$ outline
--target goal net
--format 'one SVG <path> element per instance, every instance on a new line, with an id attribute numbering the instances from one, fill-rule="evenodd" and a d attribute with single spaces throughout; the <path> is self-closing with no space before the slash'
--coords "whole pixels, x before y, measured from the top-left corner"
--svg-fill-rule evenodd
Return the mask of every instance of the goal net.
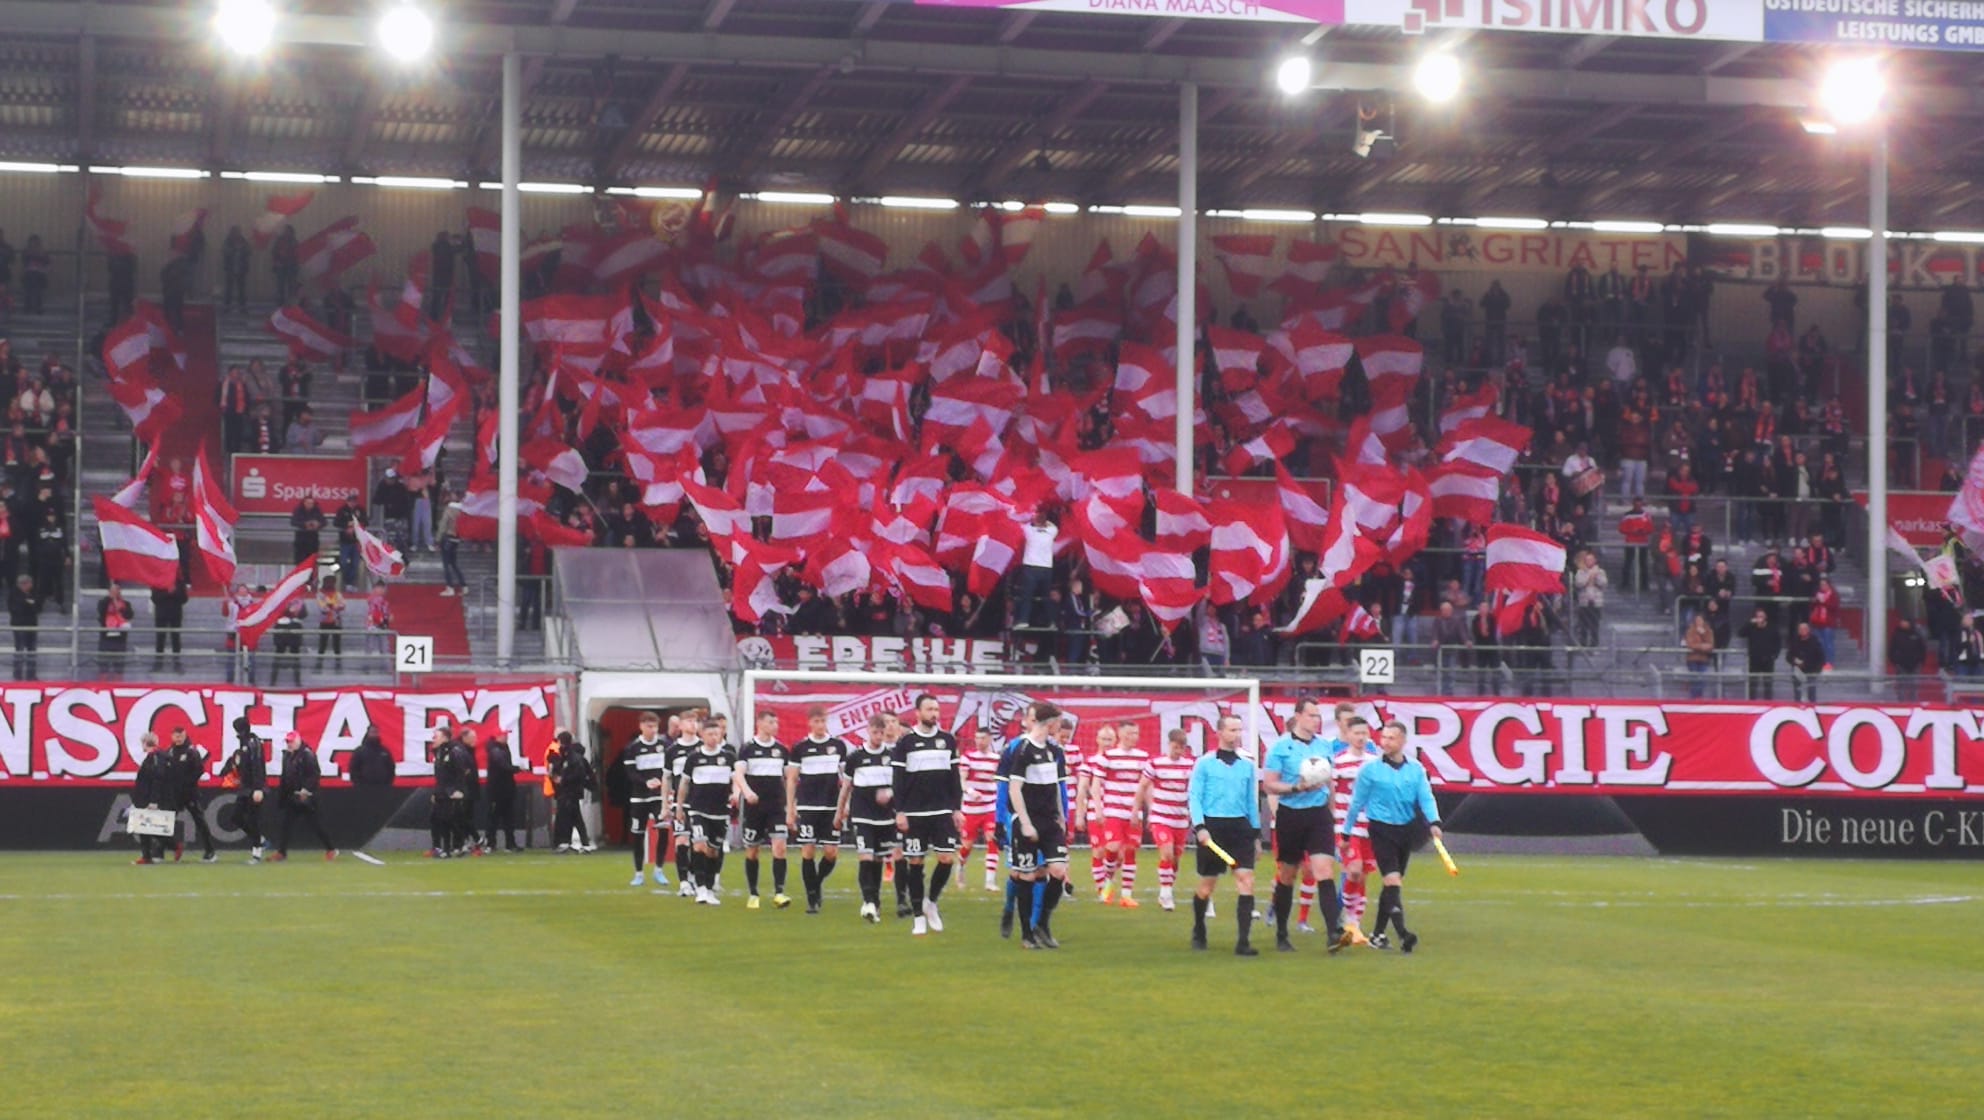
<path id="1" fill-rule="evenodd" d="M 1138 747 L 1156 755 L 1172 729 L 1183 729 L 1194 754 L 1213 749 L 1218 720 L 1227 715 L 1239 716 L 1245 729 L 1240 753 L 1258 759 L 1275 731 L 1274 722 L 1262 708 L 1260 682 L 1253 678 L 1162 678 L 1032 674 L 964 675 L 959 673 L 753 669 L 744 671 L 740 692 L 740 740 L 752 734 L 761 708 L 776 712 L 779 740 L 792 744 L 807 734 L 808 712 L 816 706 L 826 710 L 830 735 L 865 743 L 871 715 L 909 713 L 918 695 L 930 693 L 942 704 L 941 725 L 966 745 L 978 730 L 989 730 L 1000 745 L 1021 733 L 1026 706 L 1041 699 L 1056 704 L 1074 724 L 1070 743 L 1086 755 L 1093 751 L 1100 726 L 1130 723 L 1138 729 Z"/>

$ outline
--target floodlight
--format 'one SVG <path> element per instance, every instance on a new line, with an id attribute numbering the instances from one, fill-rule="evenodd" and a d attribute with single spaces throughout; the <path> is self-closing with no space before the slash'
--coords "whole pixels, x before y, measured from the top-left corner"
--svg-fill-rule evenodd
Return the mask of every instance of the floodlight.
<path id="1" fill-rule="evenodd" d="M 1847 126 L 1864 123 L 1880 113 L 1886 90 L 1885 76 L 1878 60 L 1871 56 L 1862 56 L 1837 62 L 1826 72 L 1819 89 L 1819 103 L 1834 123 Z"/>
<path id="2" fill-rule="evenodd" d="M 1444 51 L 1436 51 L 1423 56 L 1414 70 L 1414 86 L 1423 98 L 1437 104 L 1450 101 L 1459 93 L 1463 79 L 1463 70 L 1458 57 Z"/>
<path id="3" fill-rule="evenodd" d="M 1276 69 L 1276 85 L 1286 95 L 1293 96 L 1309 89 L 1313 78 L 1313 62 L 1305 55 L 1293 55 L 1283 60 Z"/>
<path id="4" fill-rule="evenodd" d="M 252 57 L 262 54 L 273 40 L 277 14 L 269 0 L 219 0 L 215 10 L 213 25 L 215 35 L 228 50 L 238 55 Z"/>
<path id="5" fill-rule="evenodd" d="M 401 2 L 392 4 L 381 16 L 378 25 L 378 36 L 380 47 L 400 64 L 411 64 L 423 60 L 431 50 L 434 38 L 434 23 L 427 13 L 412 3 Z"/>

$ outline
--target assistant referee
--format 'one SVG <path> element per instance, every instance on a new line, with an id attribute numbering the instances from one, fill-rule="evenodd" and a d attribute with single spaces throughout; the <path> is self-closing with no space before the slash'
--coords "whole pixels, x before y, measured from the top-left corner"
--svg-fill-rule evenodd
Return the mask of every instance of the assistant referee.
<path id="1" fill-rule="evenodd" d="M 1254 870 L 1260 821 L 1255 763 L 1237 754 L 1243 730 L 1239 717 L 1228 715 L 1219 720 L 1217 751 L 1201 757 L 1193 767 L 1188 784 L 1188 815 L 1197 843 L 1198 882 L 1194 900 L 1194 927 L 1191 945 L 1196 951 L 1207 948 L 1206 914 L 1217 877 L 1226 869 L 1226 862 L 1214 850 L 1214 844 L 1231 858 L 1237 893 L 1238 938 L 1234 952 L 1240 956 L 1258 956 L 1249 940 L 1254 908 Z"/>
<path id="2" fill-rule="evenodd" d="M 1439 813 L 1424 766 L 1404 755 L 1408 731 L 1400 721 L 1385 722 L 1381 735 L 1382 756 L 1359 768 L 1350 803 L 1337 827 L 1340 835 L 1347 836 L 1360 816 L 1368 817 L 1369 842 L 1383 882 L 1375 932 L 1382 935 L 1388 923 L 1397 928 L 1402 953 L 1412 953 L 1419 938 L 1405 926 L 1402 903 L 1402 881 L 1412 849 L 1421 841 L 1421 827 L 1429 828 L 1431 837 L 1440 838 Z"/>

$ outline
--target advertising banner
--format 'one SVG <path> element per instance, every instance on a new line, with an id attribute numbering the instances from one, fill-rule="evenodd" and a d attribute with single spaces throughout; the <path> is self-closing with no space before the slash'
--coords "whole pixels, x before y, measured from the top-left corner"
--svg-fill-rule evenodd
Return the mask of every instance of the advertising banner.
<path id="1" fill-rule="evenodd" d="M 1699 237 L 1693 258 L 1726 279 L 1770 283 L 1782 278 L 1799 285 L 1820 285 L 1849 288 L 1861 283 L 1867 274 L 1868 242 L 1864 240 L 1787 237 L 1760 240 Z M 1888 246 L 1888 270 L 1891 287 L 1904 290 L 1940 289 L 1954 282 L 1974 289 L 1980 283 L 1980 245 L 1923 240 L 1891 241 Z"/>
<path id="2" fill-rule="evenodd" d="M 1501 793 L 1787 795 L 1852 798 L 1984 797 L 1984 713 L 1958 708 L 1829 704 L 1812 706 L 1658 701 L 1545 701 L 1367 698 L 1356 702 L 1368 720 L 1400 720 L 1408 730 L 1408 750 L 1423 762 L 1436 789 Z M 1242 703 L 1242 695 L 1202 696 L 1172 692 L 1079 691 L 1079 677 L 1053 689 L 982 681 L 944 695 L 947 726 L 962 737 L 989 723 L 1002 741 L 1019 732 L 1019 712 L 1034 698 L 1050 698 L 1076 719 L 1074 745 L 1088 750 L 1101 723 L 1127 720 L 1143 726 L 1142 743 L 1153 750 L 1173 728 L 1184 727 L 1196 749 L 1205 749 L 1217 719 Z M 803 736 L 806 707 L 818 703 L 834 706 L 896 694 L 894 687 L 775 682 L 761 687 L 758 702 L 781 712 L 781 736 Z M 1296 697 L 1291 693 L 1265 697 L 1256 716 L 1261 749 L 1281 734 Z"/>
<path id="3" fill-rule="evenodd" d="M 509 731 L 514 754 L 538 762 L 555 731 L 556 684 L 544 681 L 456 690 L 402 690 L 357 687 L 280 691 L 228 686 L 179 687 L 97 684 L 10 685 L 0 690 L 0 787 L 129 784 L 144 753 L 138 740 L 146 730 L 168 739 L 170 730 L 183 726 L 210 757 L 210 774 L 216 773 L 237 744 L 232 721 L 246 715 L 257 735 L 271 741 L 271 780 L 280 768 L 274 757 L 287 731 L 296 730 L 316 751 L 327 782 L 336 782 L 349 756 L 369 730 L 378 730 L 404 784 L 430 781 L 433 769 L 424 752 L 432 729 L 443 723 Z"/>
<path id="4" fill-rule="evenodd" d="M 1984 5 L 1965 0 L 1763 0 L 1763 30 L 1766 41 L 1869 47 L 1973 51 L 1984 50 Z"/>
<path id="5" fill-rule="evenodd" d="M 1207 19 L 1337 25 L 1344 20 L 1345 0 L 913 0 L 920 6 L 1009 9 L 1015 11 Z"/>
<path id="6" fill-rule="evenodd" d="M 349 497 L 364 498 L 368 482 L 365 460 L 320 456 L 241 454 L 231 457 L 231 501 L 240 513 L 289 516 L 304 497 L 314 497 L 328 517 Z"/>
<path id="7" fill-rule="evenodd" d="M 1329 228 L 1342 263 L 1357 268 L 1400 268 L 1413 265 L 1431 269 L 1564 272 L 1580 264 L 1597 276 L 1615 267 L 1629 275 L 1644 265 L 1659 276 L 1688 261 L 1687 239 L 1681 234 L 1612 234 L 1582 230 L 1505 231 L 1456 226 L 1393 228 L 1362 225 L 1332 224 Z"/>
<path id="8" fill-rule="evenodd" d="M 1891 490 L 1888 497 L 1888 511 L 1890 522 L 1908 543 L 1919 548 L 1939 548 L 1945 543 L 1945 530 L 1954 493 Z M 1864 509 L 1867 503 L 1867 492 L 1862 490 L 1853 492 L 1854 499 Z"/>
<path id="9" fill-rule="evenodd" d="M 1005 657 L 1005 642 L 994 639 L 933 639 L 884 636 L 781 636 L 770 637 L 750 636 L 738 640 L 738 654 L 745 667 L 768 667 L 857 670 L 899 668 L 923 672 L 956 671 L 960 672 L 985 671 L 998 667 Z"/>

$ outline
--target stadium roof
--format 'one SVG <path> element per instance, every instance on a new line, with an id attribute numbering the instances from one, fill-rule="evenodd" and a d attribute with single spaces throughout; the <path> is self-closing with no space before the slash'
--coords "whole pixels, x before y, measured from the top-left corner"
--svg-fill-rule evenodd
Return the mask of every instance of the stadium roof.
<path id="1" fill-rule="evenodd" d="M 287 45 L 247 70 L 214 53 L 205 3 L 0 3 L 0 160 L 490 178 L 497 162 L 500 53 L 514 45 L 525 57 L 524 178 L 535 181 L 697 186 L 713 176 L 733 187 L 1114 203 L 1170 201 L 1175 190 L 1178 82 L 1201 84 L 1201 204 L 1210 207 L 1415 210 L 1439 215 L 1766 221 L 1808 226 L 1865 224 L 1865 145 L 1806 133 L 1799 123 L 1829 52 L 1805 46 L 1446 30 L 1418 38 L 1381 28 L 1028 12 L 859 0 L 451 0 L 434 64 L 405 74 L 364 46 Z M 1894 224 L 1900 228 L 1984 228 L 1984 73 L 1964 55 L 1904 51 L 1893 58 Z M 1394 159 L 1368 162 L 1349 151 L 1357 95 L 1319 92 L 1291 102 L 1273 89 L 1273 65 L 1306 39 L 1325 79 L 1362 89 L 1397 88 L 1400 142 Z M 1465 54 L 1473 83 L 1453 107 L 1425 108 L 1404 88 L 1407 65 L 1430 40 Z M 317 39 L 349 33 L 352 4 L 301 1 L 290 25 Z"/>

